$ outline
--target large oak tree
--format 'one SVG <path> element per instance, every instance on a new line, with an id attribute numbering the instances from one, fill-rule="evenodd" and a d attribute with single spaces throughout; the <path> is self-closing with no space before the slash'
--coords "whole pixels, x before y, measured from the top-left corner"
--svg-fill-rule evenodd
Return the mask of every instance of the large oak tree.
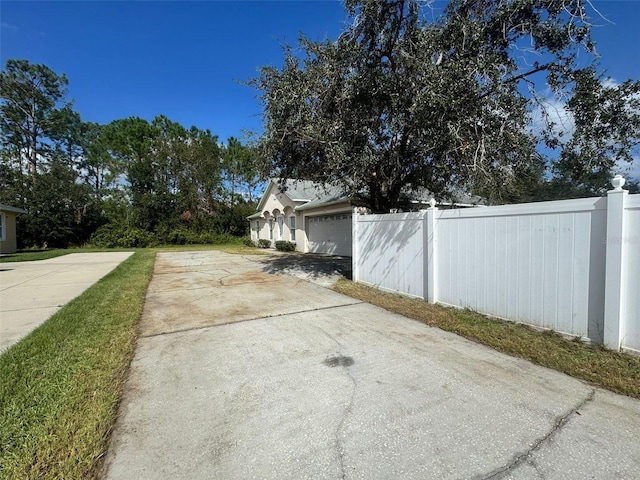
<path id="1" fill-rule="evenodd" d="M 547 124 L 544 135 L 537 135 L 531 126 L 539 91 L 545 89 L 578 103 L 587 96 L 582 79 L 595 60 L 595 48 L 590 36 L 590 23 L 585 0 L 451 0 L 442 15 L 431 19 L 426 3 L 413 0 L 347 0 L 346 7 L 353 23 L 337 39 L 318 42 L 302 37 L 298 48 L 286 47 L 283 67 L 263 67 L 259 77 L 249 82 L 259 90 L 264 107 L 265 131 L 262 140 L 262 153 L 275 173 L 283 178 L 299 178 L 339 184 L 352 196 L 375 211 L 386 211 L 400 204 L 404 191 L 426 188 L 441 198 L 462 190 L 480 193 L 497 201 L 513 196 L 513 190 L 540 181 L 547 165 L 537 149 L 543 141 L 554 148 L 560 144 L 550 132 L 558 130 Z M 605 144 L 620 135 L 638 140 L 637 133 L 621 118 L 599 133 Z M 587 85 L 595 95 L 602 89 L 602 82 Z M 624 92 L 612 89 L 610 93 L 624 103 Z M 565 150 L 585 145 L 577 138 Z M 590 128 L 585 121 L 583 130 L 573 132 L 580 137 Z M 616 159 L 598 157 L 600 162 L 609 164 Z"/>

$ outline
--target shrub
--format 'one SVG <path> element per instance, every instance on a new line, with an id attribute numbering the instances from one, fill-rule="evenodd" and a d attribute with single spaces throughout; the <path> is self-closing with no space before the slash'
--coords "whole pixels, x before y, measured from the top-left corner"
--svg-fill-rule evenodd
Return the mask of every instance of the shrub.
<path id="1" fill-rule="evenodd" d="M 261 248 L 270 248 L 272 243 L 270 240 L 264 239 L 259 239 L 258 242 L 258 247 Z"/>
<path id="2" fill-rule="evenodd" d="M 92 236 L 90 242 L 97 247 L 106 248 L 111 248 L 120 247 L 124 248 L 145 247 L 156 244 L 153 234 L 137 228 L 111 223 L 102 226 L 97 229 Z"/>
<path id="3" fill-rule="evenodd" d="M 245 246 L 252 247 L 256 247 L 256 243 L 249 237 L 244 237 L 243 239 L 243 243 Z"/>
<path id="4" fill-rule="evenodd" d="M 222 233 L 206 232 L 201 234 L 200 239 L 200 243 L 205 244 L 213 244 L 217 245 L 226 244 L 238 244 L 240 239 L 238 237 L 228 233 Z"/>
<path id="5" fill-rule="evenodd" d="M 195 233 L 183 228 L 178 228 L 170 231 L 166 236 L 166 242 L 170 244 L 179 245 L 198 243 L 199 242 L 194 242 L 196 234 Z"/>
<path id="6" fill-rule="evenodd" d="M 276 241 L 275 244 L 276 249 L 280 251 L 288 252 L 295 251 L 295 243 L 287 241 Z"/>
<path id="7" fill-rule="evenodd" d="M 211 231 L 206 231 L 200 232 L 183 227 L 179 227 L 170 231 L 165 237 L 166 243 L 178 245 L 211 244 L 219 244 L 238 243 L 239 239 L 228 233 L 218 233 Z"/>

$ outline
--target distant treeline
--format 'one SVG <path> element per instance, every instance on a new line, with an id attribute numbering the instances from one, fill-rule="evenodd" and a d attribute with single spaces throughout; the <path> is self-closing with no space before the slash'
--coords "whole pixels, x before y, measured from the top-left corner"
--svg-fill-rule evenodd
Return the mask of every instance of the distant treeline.
<path id="1" fill-rule="evenodd" d="M 150 122 L 137 117 L 116 120 L 106 125 L 83 121 L 67 96 L 68 79 L 44 65 L 32 64 L 25 60 L 8 60 L 0 76 L 0 202 L 29 212 L 18 216 L 19 247 L 61 247 L 91 243 L 102 246 L 144 246 L 163 243 L 213 243 L 246 234 L 248 223 L 244 218 L 254 212 L 256 189 L 260 184 L 260 172 L 253 147 L 232 137 L 223 144 L 209 131 L 195 127 L 187 128 L 160 114 Z"/>

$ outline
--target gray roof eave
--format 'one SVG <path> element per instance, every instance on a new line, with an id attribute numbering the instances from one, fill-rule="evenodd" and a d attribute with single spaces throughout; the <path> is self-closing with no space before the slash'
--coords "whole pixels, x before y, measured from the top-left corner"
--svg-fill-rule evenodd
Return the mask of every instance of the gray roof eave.
<path id="1" fill-rule="evenodd" d="M 294 211 L 299 211 L 312 210 L 318 208 L 322 208 L 339 204 L 344 203 L 349 203 L 350 201 L 349 197 L 342 197 L 335 200 L 324 202 L 310 202 L 301 206 L 296 207 Z"/>
<path id="2" fill-rule="evenodd" d="M 18 208 L 9 206 L 7 205 L 0 205 L 0 211 L 10 212 L 15 213 L 27 213 L 27 211 L 23 209 Z"/>

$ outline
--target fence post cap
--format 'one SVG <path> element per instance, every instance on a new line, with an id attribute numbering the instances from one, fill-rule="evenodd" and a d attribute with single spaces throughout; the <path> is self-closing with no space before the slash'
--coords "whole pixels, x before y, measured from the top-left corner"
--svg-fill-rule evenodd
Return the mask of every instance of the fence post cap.
<path id="1" fill-rule="evenodd" d="M 434 198 L 432 198 L 429 200 L 429 204 L 431 208 L 435 208 L 437 202 L 436 201 Z"/>
<path id="2" fill-rule="evenodd" d="M 626 182 L 625 178 L 621 175 L 620 174 L 616 174 L 611 181 L 612 186 L 613 186 L 616 191 L 622 190 L 622 188 Z"/>

